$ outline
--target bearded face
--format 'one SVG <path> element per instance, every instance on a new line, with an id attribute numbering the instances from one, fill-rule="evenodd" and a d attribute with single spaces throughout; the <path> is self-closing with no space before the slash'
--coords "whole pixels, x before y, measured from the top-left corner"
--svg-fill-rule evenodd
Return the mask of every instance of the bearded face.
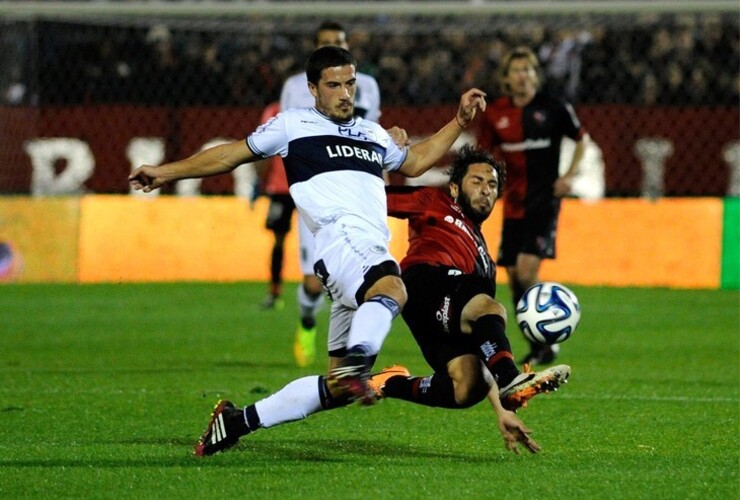
<path id="1" fill-rule="evenodd" d="M 498 176 L 496 170 L 490 165 L 486 163 L 477 163 L 470 165 L 460 185 L 451 184 L 451 192 L 464 214 L 476 224 L 480 224 L 488 218 L 494 206 L 495 201 L 498 195 Z"/>

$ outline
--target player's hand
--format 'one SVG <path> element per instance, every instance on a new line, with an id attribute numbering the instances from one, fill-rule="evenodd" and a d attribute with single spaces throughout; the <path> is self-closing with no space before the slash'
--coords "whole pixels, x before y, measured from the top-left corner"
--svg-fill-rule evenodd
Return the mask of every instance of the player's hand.
<path id="1" fill-rule="evenodd" d="M 402 149 L 410 144 L 411 142 L 405 129 L 399 127 L 395 126 L 387 130 L 388 134 L 390 135 L 394 142 L 398 147 Z"/>
<path id="2" fill-rule="evenodd" d="M 134 190 L 140 190 L 147 193 L 162 186 L 165 181 L 157 172 L 157 167 L 149 165 L 142 165 L 131 172 L 128 179 L 131 186 Z"/>
<path id="3" fill-rule="evenodd" d="M 519 446 L 520 444 L 526 449 L 532 453 L 537 453 L 541 448 L 530 436 L 531 430 L 525 426 L 521 420 L 511 411 L 503 411 L 498 416 L 498 426 L 504 440 L 505 448 L 517 454 L 520 454 Z"/>
<path id="4" fill-rule="evenodd" d="M 557 197 L 564 197 L 570 195 L 572 192 L 572 186 L 573 182 L 571 177 L 567 176 L 564 176 L 557 179 L 554 184 L 553 189 L 554 195 Z"/>
<path id="5" fill-rule="evenodd" d="M 486 93 L 478 89 L 474 88 L 464 93 L 461 98 L 459 108 L 456 117 L 458 124 L 463 128 L 467 127 L 469 123 L 473 120 L 478 109 L 482 112 L 486 110 Z"/>

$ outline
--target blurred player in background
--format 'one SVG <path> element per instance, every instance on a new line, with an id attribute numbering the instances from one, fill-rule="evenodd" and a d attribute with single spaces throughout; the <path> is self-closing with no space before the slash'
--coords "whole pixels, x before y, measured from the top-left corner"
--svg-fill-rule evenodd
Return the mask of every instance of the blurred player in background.
<path id="1" fill-rule="evenodd" d="M 284 246 L 286 237 L 291 228 L 295 205 L 289 193 L 287 179 L 281 157 L 274 157 L 258 162 L 257 170 L 264 192 L 270 200 L 265 227 L 274 233 L 274 241 L 270 259 L 270 281 L 268 293 L 264 300 L 260 304 L 263 309 L 284 309 L 284 301 L 282 297 Z M 265 124 L 279 113 L 280 105 L 277 101 L 265 107 L 259 123 Z"/>
<path id="2" fill-rule="evenodd" d="M 561 198 L 571 193 L 573 176 L 577 173 L 589 137 L 570 104 L 540 92 L 540 66 L 536 56 L 528 47 L 517 47 L 504 56 L 500 66 L 499 82 L 504 96 L 493 102 L 488 108 L 482 121 L 479 143 L 484 148 L 494 149 L 496 154 L 505 160 L 507 168 L 507 188 L 505 193 L 503 229 L 497 264 L 506 267 L 515 307 L 526 290 L 540 281 L 539 272 L 542 259 L 555 259 L 556 233 Z M 559 346 L 546 346 L 530 342 L 530 351 L 521 363 L 541 364 L 554 362 Z M 558 172 L 561 142 L 565 135 L 577 142 L 570 166 L 561 177 Z"/>
<path id="3" fill-rule="evenodd" d="M 313 364 L 316 354 L 316 317 L 324 302 L 322 285 L 314 273 L 314 238 L 306 224 L 298 217 L 298 229 L 299 257 L 303 280 L 297 291 L 297 298 L 300 310 L 300 320 L 296 331 L 293 348 L 296 365 L 303 367 Z M 295 206 L 288 194 L 288 184 L 280 156 L 267 160 L 272 162 L 267 179 L 267 190 L 271 200 L 267 223 L 267 227 L 275 233 L 275 243 L 271 257 L 271 280 L 269 294 L 263 303 L 266 308 L 282 305 L 280 296 L 282 287 L 283 243 L 290 228 L 290 222 Z M 269 106 L 263 114 L 262 124 L 280 111 L 295 108 L 311 108 L 316 101 L 309 90 L 306 73 L 302 72 L 292 76 L 285 81 L 281 93 L 279 107 Z M 378 123 L 380 116 L 380 93 L 377 81 L 371 76 L 357 71 L 356 79 L 355 115 Z M 314 38 L 315 48 L 326 46 L 337 46 L 349 49 L 345 29 L 337 22 L 325 21 L 316 30 Z"/>
<path id="4" fill-rule="evenodd" d="M 506 176 L 505 166 L 483 150 L 466 146 L 453 155 L 448 190 L 435 187 L 387 187 L 388 215 L 409 220 L 409 249 L 401 263 L 402 275 L 409 297 L 402 314 L 425 358 L 436 373 L 425 377 L 411 377 L 404 367 L 397 365 L 385 369 L 370 379 L 370 385 L 379 397 L 397 398 L 427 406 L 457 409 L 470 407 L 487 397 L 499 419 L 499 426 L 509 449 L 516 450 L 517 441 L 509 438 L 502 420 L 506 410 L 517 410 L 536 394 L 556 389 L 569 378 L 570 368 L 564 364 L 536 373 L 530 372 L 527 366 L 522 374 L 516 367 L 506 332 L 506 308 L 496 300 L 496 266 L 489 253 L 480 227 L 491 213 Z M 525 431 L 523 444 L 533 453 L 538 448 Z"/>
<path id="5" fill-rule="evenodd" d="M 258 429 L 303 418 L 318 411 L 343 406 L 354 400 L 369 404 L 376 398 L 368 385 L 369 373 L 395 318 L 406 303 L 407 296 L 398 265 L 388 249 L 387 209 L 383 171 L 397 171 L 404 176 L 419 177 L 443 157 L 480 110 L 485 111 L 485 94 L 476 88 L 462 94 L 455 117 L 432 136 L 402 150 L 380 125 L 354 116 L 356 62 L 348 51 L 340 47 L 326 46 L 313 51 L 305 65 L 315 108 L 288 109 L 254 131 L 247 139 L 206 149 L 188 158 L 159 166 L 141 165 L 128 176 L 133 189 L 149 192 L 169 182 L 185 178 L 198 178 L 226 173 L 245 163 L 277 155 L 283 156 L 293 201 L 314 235 L 316 260 L 314 270 L 333 301 L 331 323 L 344 324 L 339 316 L 352 315 L 348 331 L 341 330 L 339 338 L 330 338 L 330 369 L 327 376 L 309 376 L 293 381 L 276 393 L 242 410 L 227 401 L 219 401 L 205 431 L 194 448 L 197 455 L 210 455 L 235 445 L 241 436 Z"/>

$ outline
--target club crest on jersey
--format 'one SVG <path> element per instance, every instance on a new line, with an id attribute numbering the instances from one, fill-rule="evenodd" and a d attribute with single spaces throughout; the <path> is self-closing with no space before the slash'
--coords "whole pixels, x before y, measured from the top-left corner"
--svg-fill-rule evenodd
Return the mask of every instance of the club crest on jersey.
<path id="1" fill-rule="evenodd" d="M 361 148 L 357 146 L 341 145 L 326 146 L 326 148 L 329 158 L 350 158 L 355 157 L 362 160 L 378 164 L 382 167 L 383 163 L 383 160 L 381 156 L 378 152 Z"/>

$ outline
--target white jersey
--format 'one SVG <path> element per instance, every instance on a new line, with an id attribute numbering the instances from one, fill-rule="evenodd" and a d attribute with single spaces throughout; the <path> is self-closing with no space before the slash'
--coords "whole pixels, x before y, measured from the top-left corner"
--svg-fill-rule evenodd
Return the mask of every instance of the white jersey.
<path id="1" fill-rule="evenodd" d="M 314 108 L 293 109 L 283 111 L 247 137 L 247 144 L 254 153 L 263 157 L 279 155 L 283 158 L 291 195 L 301 216 L 314 235 L 322 227 L 348 215 L 359 217 L 389 237 L 386 220 L 387 208 L 382 170 L 395 171 L 404 163 L 408 149 L 400 149 L 385 130 L 379 124 L 358 117 L 344 123 L 333 121 Z"/>
<path id="2" fill-rule="evenodd" d="M 377 81 L 368 74 L 356 72 L 355 115 L 371 121 L 377 122 L 381 116 L 380 105 L 380 93 Z M 305 73 L 299 73 L 288 78 L 283 85 L 280 98 L 280 109 L 285 110 L 293 108 L 306 108 L 315 106 L 315 99 L 311 94 L 308 88 L 307 77 Z"/>

